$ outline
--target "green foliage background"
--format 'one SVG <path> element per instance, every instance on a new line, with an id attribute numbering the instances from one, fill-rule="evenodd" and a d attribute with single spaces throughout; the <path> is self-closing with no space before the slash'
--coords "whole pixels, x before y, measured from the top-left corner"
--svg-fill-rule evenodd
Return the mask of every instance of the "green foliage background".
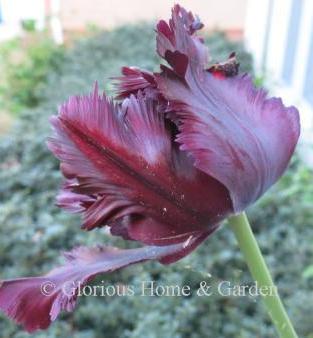
<path id="1" fill-rule="evenodd" d="M 0 99 L 1 109 L 9 110 L 12 113 L 18 113 L 26 107 L 34 107 L 40 103 L 42 86 L 44 86 L 49 71 L 57 72 L 63 56 L 63 49 L 56 46 L 51 38 L 45 33 L 39 33 L 35 32 L 25 33 L 23 37 L 19 37 L 5 42 L 0 45 L 0 70 L 1 74 L 0 83 Z"/>
<path id="2" fill-rule="evenodd" d="M 153 27 L 146 25 L 123 27 L 80 41 L 56 59 L 58 65 L 45 68 L 44 76 L 39 80 L 40 90 L 37 85 L 18 84 L 22 90 L 36 92 L 36 102 L 31 109 L 24 109 L 11 132 L 1 139 L 0 150 L 1 165 L 0 182 L 0 279 L 44 273 L 61 260 L 59 252 L 79 244 L 113 243 L 125 247 L 128 243 L 107 236 L 101 229 L 86 233 L 79 229 L 80 219 L 54 207 L 54 199 L 61 181 L 58 163 L 46 148 L 45 141 L 50 132 L 48 117 L 56 112 L 57 106 L 70 95 L 89 92 L 97 79 L 101 87 L 113 92 L 108 78 L 119 73 L 120 66 L 134 65 L 153 70 L 159 62 L 155 54 Z M 61 337 L 90 338 L 110 337 L 131 338 L 166 338 L 235 337 L 242 338 L 259 337 L 266 338 L 275 337 L 275 332 L 259 299 L 244 297 L 223 297 L 215 293 L 212 297 L 89 297 L 80 299 L 76 311 L 72 314 L 65 314 L 45 332 L 36 333 L 31 337 Z M 248 212 L 260 245 L 292 318 L 301 337 L 313 337 L 312 279 L 313 235 L 312 229 L 313 215 L 313 200 L 312 171 L 295 158 L 293 164 L 283 178 Z M 235 284 L 253 282 L 232 235 L 226 224 L 195 252 L 176 264 L 165 266 L 151 262 L 99 277 L 95 284 L 103 280 L 107 284 L 121 283 L 138 286 L 144 280 L 154 280 L 162 284 L 190 285 L 195 290 L 203 279 L 215 286 L 220 280 L 228 280 Z M 213 59 L 225 58 L 233 49 L 237 52 L 243 69 L 251 71 L 251 58 L 243 49 L 241 45 L 228 42 L 219 32 L 207 38 Z M 1 315 L 0 320 L 1 337 L 30 337 Z M 31 74 L 26 73 L 27 82 L 31 79 Z"/>

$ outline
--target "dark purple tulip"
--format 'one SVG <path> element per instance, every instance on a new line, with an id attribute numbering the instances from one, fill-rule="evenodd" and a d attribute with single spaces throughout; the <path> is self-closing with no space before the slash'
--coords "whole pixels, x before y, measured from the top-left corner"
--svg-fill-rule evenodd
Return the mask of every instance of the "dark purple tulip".
<path id="1" fill-rule="evenodd" d="M 127 250 L 108 247 L 85 248 L 79 247 L 65 254 L 67 263 L 42 277 L 32 277 L 3 281 L 0 290 L 0 309 L 30 332 L 48 327 L 56 318 L 61 310 L 72 311 L 75 305 L 78 285 L 84 285 L 99 273 L 109 272 L 136 263 L 153 259 L 165 264 L 174 262 L 191 252 L 216 229 L 221 221 L 231 214 L 241 211 L 262 195 L 283 173 L 295 148 L 299 134 L 299 122 L 298 111 L 293 107 L 286 108 L 278 98 L 267 98 L 264 90 L 255 88 L 247 75 L 238 75 L 238 64 L 233 53 L 226 62 L 209 65 L 208 50 L 195 32 L 203 26 L 198 19 L 176 4 L 170 22 L 160 21 L 157 27 L 157 51 L 168 63 L 170 67 L 162 65 L 160 73 L 155 74 L 135 68 L 122 68 L 123 76 L 116 78 L 119 102 L 115 103 L 103 94 L 99 96 L 97 86 L 91 95 L 73 97 L 60 108 L 59 114 L 51 119 L 55 133 L 48 143 L 50 149 L 60 161 L 65 181 L 57 200 L 58 205 L 71 212 L 81 213 L 83 217 L 82 228 L 87 230 L 107 226 L 111 234 L 146 244 L 140 248 Z M 42 290 L 43 285 L 48 285 L 47 290 Z M 50 288 L 49 296 L 44 294 Z"/>

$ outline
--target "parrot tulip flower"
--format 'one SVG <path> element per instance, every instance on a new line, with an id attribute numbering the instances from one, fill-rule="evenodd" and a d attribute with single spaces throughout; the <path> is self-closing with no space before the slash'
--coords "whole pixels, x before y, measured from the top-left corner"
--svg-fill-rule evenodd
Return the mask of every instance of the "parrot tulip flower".
<path id="1" fill-rule="evenodd" d="M 61 311 L 73 311 L 77 295 L 77 284 L 85 284 L 98 274 L 110 272 L 135 263 L 152 260 L 167 264 L 177 261 L 188 254 L 216 230 L 221 222 L 229 216 L 241 212 L 266 192 L 284 172 L 293 153 L 299 136 L 299 115 L 296 108 L 284 106 L 280 98 L 268 98 L 265 90 L 255 88 L 250 76 L 238 73 L 238 65 L 234 53 L 224 62 L 210 65 L 208 50 L 196 33 L 203 25 L 197 18 L 176 4 L 169 23 L 162 20 L 157 24 L 157 52 L 169 65 L 161 65 L 160 73 L 153 73 L 136 68 L 124 67 L 121 76 L 116 78 L 117 96 L 115 101 L 98 92 L 97 84 L 90 95 L 72 97 L 60 107 L 58 115 L 51 118 L 54 134 L 48 141 L 49 148 L 60 161 L 60 167 L 65 179 L 62 189 L 57 198 L 57 204 L 68 211 L 82 214 L 82 229 L 89 230 L 99 227 L 107 227 L 113 235 L 142 243 L 141 247 L 134 249 L 123 249 L 101 246 L 93 248 L 79 247 L 65 254 L 66 263 L 41 277 L 30 277 L 3 281 L 0 288 L 0 308 L 10 317 L 30 332 L 48 327 Z M 41 287 L 51 282 L 52 292 L 44 294 Z M 63 287 L 70 282 L 72 288 L 69 294 Z"/>

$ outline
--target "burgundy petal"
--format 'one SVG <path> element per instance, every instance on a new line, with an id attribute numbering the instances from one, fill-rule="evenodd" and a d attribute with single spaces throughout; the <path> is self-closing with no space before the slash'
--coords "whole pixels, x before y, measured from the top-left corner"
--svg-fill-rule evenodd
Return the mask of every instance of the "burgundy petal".
<path id="1" fill-rule="evenodd" d="M 44 276 L 38 277 L 18 278 L 20 279 L 2 281 L 0 284 L 0 309 L 9 317 L 17 323 L 22 325 L 24 329 L 31 333 L 39 329 L 46 329 L 57 317 L 61 311 L 66 311 L 70 312 L 74 309 L 79 292 L 85 284 L 98 274 L 113 271 L 127 266 L 136 263 L 148 260 L 158 260 L 164 264 L 168 264 L 181 258 L 190 252 L 206 238 L 208 234 L 203 232 L 197 236 L 192 236 L 186 241 L 182 243 L 159 247 L 160 246 L 150 246 L 134 249 L 120 249 L 112 247 L 98 247 L 92 248 L 80 247 L 75 249 L 70 252 L 65 253 L 66 260 L 66 264 L 53 270 Z"/>
<path id="2" fill-rule="evenodd" d="M 90 196 L 88 195 L 80 194 L 72 192 L 78 185 L 77 179 L 69 179 L 64 182 L 63 187 L 59 194 L 57 196 L 57 206 L 58 206 L 72 213 L 81 213 L 95 202 L 95 197 Z"/>
<path id="3" fill-rule="evenodd" d="M 117 90 L 117 98 L 120 99 L 127 98 L 132 94 L 137 95 L 138 91 L 142 91 L 145 96 L 152 98 L 157 98 L 159 93 L 156 87 L 155 79 L 153 73 L 134 67 L 122 67 L 122 76 L 113 78 L 116 82 L 115 81 L 115 86 Z"/>
<path id="4" fill-rule="evenodd" d="M 165 54 L 169 51 L 173 53 L 180 53 L 187 56 L 189 63 L 191 63 L 202 68 L 207 66 L 209 59 L 209 53 L 201 38 L 195 35 L 196 30 L 201 29 L 203 26 L 198 17 L 187 11 L 179 5 L 177 3 L 172 10 L 172 17 L 167 24 L 163 19 L 157 25 L 157 52 L 161 57 L 165 58 Z M 180 68 L 184 68 L 185 61 L 184 57 L 179 57 L 180 61 L 176 61 L 177 67 L 172 67 L 176 70 Z"/>
<path id="5" fill-rule="evenodd" d="M 223 185 L 195 168 L 183 152 L 178 150 L 172 139 L 171 129 L 164 120 L 164 114 L 156 114 L 154 101 L 138 93 L 138 97 L 132 96 L 119 105 L 114 104 L 104 96 L 98 96 L 97 88 L 90 96 L 74 97 L 61 107 L 59 115 L 51 120 L 56 134 L 49 142 L 49 147 L 60 160 L 62 172 L 67 179 L 65 190 L 59 197 L 59 205 L 75 211 L 83 211 L 85 229 L 106 225 L 115 226 L 114 233 L 118 233 L 122 230 L 116 223 L 123 222 L 123 232 L 131 229 L 129 237 L 151 244 L 160 244 L 176 243 L 182 234 L 191 235 L 213 227 L 233 210 L 228 193 Z M 154 229 L 160 226 L 160 231 L 153 231 L 155 238 L 148 234 L 151 225 Z M 143 221 L 139 229 L 138 220 L 141 216 Z M 165 233 L 171 240 L 165 239 Z M 162 238 L 156 237 L 162 233 Z M 147 233 L 143 234 L 143 228 Z"/>
<path id="6" fill-rule="evenodd" d="M 294 107 L 285 107 L 279 98 L 268 98 L 265 90 L 255 88 L 250 77 L 246 75 L 237 75 L 237 64 L 233 53 L 227 63 L 216 64 L 207 71 L 201 62 L 204 54 L 203 47 L 199 50 L 199 43 L 186 26 L 185 19 L 186 12 L 180 8 L 175 7 L 167 32 L 164 28 L 164 22 L 160 23 L 162 28 L 158 30 L 158 41 L 163 41 L 162 46 L 159 50 L 160 55 L 164 57 L 172 67 L 172 69 L 163 66 L 161 74 L 156 75 L 158 87 L 165 98 L 170 101 L 168 108 L 174 121 L 178 123 L 180 132 L 176 139 L 181 145 L 180 149 L 188 151 L 195 160 L 195 166 L 220 182 L 229 190 L 235 211 L 240 212 L 262 195 L 283 173 L 295 148 L 300 131 L 298 110 Z M 182 67 L 181 62 L 173 62 L 174 53 L 185 55 L 188 60 L 188 67 Z M 182 68 L 186 74 L 182 79 Z M 216 77 L 216 70 L 221 76 Z M 181 55 L 180 60 L 186 61 Z"/>

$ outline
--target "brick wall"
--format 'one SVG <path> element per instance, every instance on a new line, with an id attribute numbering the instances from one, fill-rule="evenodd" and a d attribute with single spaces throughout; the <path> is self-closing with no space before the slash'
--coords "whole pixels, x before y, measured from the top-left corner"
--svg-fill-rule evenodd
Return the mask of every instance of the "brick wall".
<path id="1" fill-rule="evenodd" d="M 134 22 L 140 20 L 154 20 L 161 17 L 168 18 L 170 14 L 170 9 L 175 1 L 163 0 L 72 0 L 60 0 L 60 12 L 63 29 L 69 31 L 77 31 L 84 30 L 88 24 L 94 24 L 103 28 L 110 28 L 128 22 Z M 225 30 L 235 35 L 241 33 L 244 25 L 246 6 L 248 0 L 238 0 L 234 1 L 226 0 L 180 0 L 179 3 L 186 8 L 198 14 L 206 25 L 207 30 L 217 28 Z"/>

